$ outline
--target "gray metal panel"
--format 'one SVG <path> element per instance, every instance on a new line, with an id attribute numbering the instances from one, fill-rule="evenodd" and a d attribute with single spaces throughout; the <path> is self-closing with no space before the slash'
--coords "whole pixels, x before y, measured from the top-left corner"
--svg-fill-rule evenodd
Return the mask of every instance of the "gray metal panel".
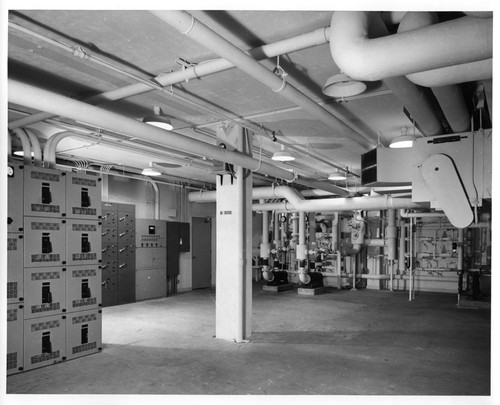
<path id="1" fill-rule="evenodd" d="M 23 335 L 24 331 L 24 322 L 22 305 L 18 304 L 8 304 L 7 307 L 7 375 L 22 371 L 24 366 L 23 353 L 24 339 Z"/>
<path id="2" fill-rule="evenodd" d="M 75 312 L 68 315 L 66 326 L 66 347 L 67 359 L 71 359 L 99 352 L 102 350 L 102 312 L 99 308 L 94 310 Z"/>
<path id="3" fill-rule="evenodd" d="M 89 265 L 85 266 L 71 266 L 67 268 L 66 277 L 66 306 L 67 312 L 78 312 L 86 310 L 92 310 L 97 309 L 102 305 L 101 278 L 101 269 L 96 265 Z"/>
<path id="4" fill-rule="evenodd" d="M 66 359 L 66 315 L 53 316 L 26 320 L 24 322 L 24 369 L 29 370 L 57 363 Z"/>
<path id="5" fill-rule="evenodd" d="M 101 178 L 96 176 L 89 175 L 81 173 L 68 173 L 66 176 L 66 214 L 68 218 L 85 219 L 97 220 L 101 218 L 102 207 L 101 196 Z"/>
<path id="6" fill-rule="evenodd" d="M 101 262 L 102 240 L 102 234 L 101 223 L 97 221 L 68 219 L 67 223 L 66 234 L 66 259 L 68 265 L 79 265 L 98 264 Z"/>
<path id="7" fill-rule="evenodd" d="M 23 166 L 17 163 L 9 163 L 8 166 L 10 170 L 8 177 L 8 232 L 21 232 L 24 226 L 23 215 L 24 210 L 23 206 L 24 202 L 24 191 L 23 187 L 24 179 L 24 175 Z"/>
<path id="8" fill-rule="evenodd" d="M 23 300 L 24 273 L 23 272 L 23 258 L 24 254 L 23 247 L 24 245 L 22 233 L 8 233 L 7 242 L 7 303 L 10 304 L 16 303 Z"/>
<path id="9" fill-rule="evenodd" d="M 44 317 L 60 314 L 66 311 L 66 268 L 60 267 L 41 267 L 37 268 L 26 268 L 24 274 L 24 318 L 28 319 Z"/>
<path id="10" fill-rule="evenodd" d="M 24 267 L 57 266 L 63 266 L 66 262 L 66 229 L 65 220 L 56 218 L 34 217 L 25 217 L 24 248 Z"/>
<path id="11" fill-rule="evenodd" d="M 64 217 L 66 206 L 65 202 L 66 190 L 66 184 L 65 180 L 66 172 L 62 172 L 57 170 L 32 166 L 25 166 L 24 171 L 24 216 L 31 216 L 54 217 Z"/>

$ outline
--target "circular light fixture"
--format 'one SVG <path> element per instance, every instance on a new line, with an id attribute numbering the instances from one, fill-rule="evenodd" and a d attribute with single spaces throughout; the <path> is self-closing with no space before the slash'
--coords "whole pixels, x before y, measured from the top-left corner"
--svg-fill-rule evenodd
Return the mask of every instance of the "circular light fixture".
<path id="1" fill-rule="evenodd" d="M 281 145 L 281 150 L 274 153 L 272 157 L 272 160 L 283 162 L 291 161 L 295 160 L 295 158 L 292 153 L 286 150 L 284 145 Z"/>
<path id="2" fill-rule="evenodd" d="M 159 171 L 151 167 L 146 167 L 148 168 L 144 168 L 142 172 L 142 175 L 149 176 L 159 176 L 162 174 Z"/>
<path id="3" fill-rule="evenodd" d="M 340 98 L 354 96 L 363 93 L 367 87 L 365 83 L 360 81 L 355 80 L 344 74 L 340 73 L 333 76 L 328 79 L 322 89 L 322 92 L 326 95 L 330 97 L 336 98 Z"/>
<path id="4" fill-rule="evenodd" d="M 346 178 L 346 177 L 345 173 L 341 172 L 340 170 L 336 170 L 328 176 L 328 180 L 345 180 Z"/>
<path id="5" fill-rule="evenodd" d="M 143 122 L 160 128 L 166 130 L 170 131 L 173 130 L 173 126 L 169 118 L 164 114 L 159 106 L 155 106 L 153 107 L 154 113 L 154 115 L 144 117 Z"/>
<path id="6" fill-rule="evenodd" d="M 408 148 L 413 146 L 413 142 L 414 140 L 413 136 L 407 135 L 403 135 L 393 138 L 389 146 L 391 148 Z"/>

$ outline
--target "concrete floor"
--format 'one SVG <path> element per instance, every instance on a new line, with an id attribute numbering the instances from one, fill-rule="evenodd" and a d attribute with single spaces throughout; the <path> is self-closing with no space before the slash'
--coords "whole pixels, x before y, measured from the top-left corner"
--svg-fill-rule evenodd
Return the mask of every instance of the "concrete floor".
<path id="1" fill-rule="evenodd" d="M 166 298 L 107 308 L 103 312 L 103 352 L 43 368 L 7 377 L 7 394 L 256 394 L 305 395 L 314 394 L 337 395 L 490 395 L 490 310 L 486 308 L 474 309 L 456 308 L 456 295 L 437 293 L 417 293 L 415 301 L 409 303 L 407 293 L 369 290 L 347 291 L 330 289 L 326 294 L 315 296 L 298 296 L 295 290 L 279 293 L 263 292 L 261 283 L 254 285 L 253 318 L 254 331 L 249 343 L 238 344 L 214 338 L 215 290 L 198 290 Z"/>

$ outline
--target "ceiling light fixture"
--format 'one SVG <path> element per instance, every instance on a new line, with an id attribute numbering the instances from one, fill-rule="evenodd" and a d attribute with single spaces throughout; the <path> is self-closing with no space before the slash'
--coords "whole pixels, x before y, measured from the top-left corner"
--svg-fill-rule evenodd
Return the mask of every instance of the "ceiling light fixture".
<path id="1" fill-rule="evenodd" d="M 143 169 L 141 174 L 147 176 L 160 176 L 162 173 L 153 167 L 153 162 L 150 162 L 150 166 Z"/>
<path id="2" fill-rule="evenodd" d="M 170 120 L 163 112 L 159 106 L 153 106 L 154 115 L 144 117 L 143 122 L 160 128 L 169 131 L 173 130 L 173 126 Z"/>
<path id="3" fill-rule="evenodd" d="M 328 176 L 328 180 L 345 180 L 346 178 L 346 174 L 343 172 L 339 170 L 336 170 Z"/>
<path id="4" fill-rule="evenodd" d="M 408 129 L 407 127 L 403 127 L 402 129 L 401 127 L 401 135 L 396 137 L 391 140 L 389 147 L 392 148 L 408 148 L 413 146 L 414 139 L 414 135 L 408 135 Z"/>
<path id="5" fill-rule="evenodd" d="M 24 155 L 24 151 L 22 150 L 17 150 L 19 151 L 14 151 L 13 153 L 14 155 L 23 157 Z M 32 158 L 34 156 L 34 152 L 32 150 L 31 154 Z"/>
<path id="6" fill-rule="evenodd" d="M 354 80 L 345 74 L 341 73 L 330 77 L 326 82 L 321 91 L 326 95 L 330 97 L 336 98 L 340 98 L 349 97 L 361 94 L 365 91 L 367 87 L 365 83 L 360 81 Z"/>
<path id="7" fill-rule="evenodd" d="M 393 138 L 389 146 L 391 148 L 408 148 L 413 146 L 413 143 L 414 139 L 412 136 L 408 135 L 403 135 Z"/>
<path id="8" fill-rule="evenodd" d="M 284 145 L 281 145 L 281 150 L 274 153 L 272 157 L 272 160 L 283 162 L 291 161 L 295 160 L 295 158 L 290 152 L 285 149 Z"/>

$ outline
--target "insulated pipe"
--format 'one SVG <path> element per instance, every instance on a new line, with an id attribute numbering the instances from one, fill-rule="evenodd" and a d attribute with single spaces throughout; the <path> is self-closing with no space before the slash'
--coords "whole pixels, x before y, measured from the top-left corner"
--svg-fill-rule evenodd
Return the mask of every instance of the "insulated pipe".
<path id="1" fill-rule="evenodd" d="M 287 39 L 274 43 L 261 46 L 248 51 L 248 54 L 256 59 L 263 59 L 304 49 L 311 47 L 328 43 L 330 27 L 324 27 L 311 32 Z M 200 77 L 234 68 L 232 63 L 222 58 L 207 61 L 188 68 L 173 72 L 161 74 L 153 79 L 156 82 L 165 87 Z M 143 83 L 137 83 L 102 93 L 83 100 L 87 103 L 95 104 L 123 99 L 151 91 L 156 89 L 153 85 L 149 86 Z M 9 127 L 11 129 L 24 126 L 57 116 L 50 113 L 42 112 L 10 122 Z"/>
<path id="2" fill-rule="evenodd" d="M 492 58 L 456 65 L 434 69 L 423 72 L 408 74 L 406 76 L 410 81 L 421 86 L 430 87 L 435 87 L 472 81 L 487 80 L 492 78 L 493 68 Z"/>
<path id="3" fill-rule="evenodd" d="M 391 261 L 396 260 L 396 243 L 397 239 L 396 216 L 396 210 L 390 208 L 387 212 L 387 220 L 388 220 L 386 229 L 387 251 L 387 258 Z"/>
<path id="4" fill-rule="evenodd" d="M 394 35 L 373 39 L 366 37 L 369 30 L 369 13 L 360 11 L 337 11 L 333 13 L 331 22 L 330 49 L 334 60 L 340 69 L 350 77 L 357 80 L 372 81 L 440 68 L 492 58 L 492 44 L 493 34 L 492 19 L 465 17 L 432 25 L 421 29 Z"/>
<path id="5" fill-rule="evenodd" d="M 390 196 L 377 196 L 373 197 L 364 197 L 342 198 L 311 200 L 296 200 L 278 203 L 267 203 L 262 205 L 254 204 L 252 209 L 256 211 L 267 210 L 281 210 L 289 212 L 298 211 L 313 212 L 317 211 L 334 212 L 339 211 L 362 210 L 370 211 L 390 209 L 420 209 L 423 207 L 413 202 L 410 198 L 394 198 Z"/>
<path id="6" fill-rule="evenodd" d="M 457 255 L 457 270 L 462 272 L 463 268 L 463 253 L 464 233 L 464 229 L 459 227 L 458 232 Z"/>
<path id="7" fill-rule="evenodd" d="M 7 134 L 7 151 L 8 161 L 10 161 L 12 157 L 12 145 L 11 138 L 10 134 Z"/>
<path id="8" fill-rule="evenodd" d="M 260 173 L 305 185 L 309 184 L 306 178 L 296 179 L 294 174 L 288 171 L 245 155 L 202 142 L 171 131 L 166 131 L 121 115 L 104 110 L 33 86 L 9 79 L 8 84 L 8 98 L 11 102 L 39 110 L 47 110 L 51 113 L 87 123 L 97 127 L 121 133 L 158 144 L 167 147 L 191 153 L 195 153 L 213 159 L 241 166 Z M 321 184 L 326 188 L 326 182 L 314 181 L 312 178 L 312 187 L 317 188 Z"/>
<path id="9" fill-rule="evenodd" d="M 454 133 L 458 133 L 467 132 L 470 127 L 469 115 L 461 89 L 458 84 L 450 85 L 444 86 L 433 86 L 432 90 L 448 122 Z M 426 12 L 407 12 L 398 27 L 398 33 L 410 31 L 422 28 L 431 25 L 439 23 L 438 17 L 436 13 Z"/>
<path id="10" fill-rule="evenodd" d="M 424 135 L 431 136 L 438 135 L 443 132 L 442 124 L 435 111 L 435 103 L 424 89 L 419 87 L 403 76 L 384 78 L 384 83 L 390 88 L 393 93 L 401 103 L 409 112 L 413 120 L 417 122 Z M 376 13 L 369 14 L 370 35 L 373 37 L 387 37 L 389 32 L 380 15 Z"/>
<path id="11" fill-rule="evenodd" d="M 25 132 L 24 130 L 17 128 L 13 130 L 15 134 L 20 140 L 22 145 L 23 151 L 23 159 L 24 165 L 31 165 L 31 151 L 32 153 L 31 147 L 30 140 L 28 136 Z"/>
<path id="12" fill-rule="evenodd" d="M 42 153 L 40 144 L 39 140 L 37 136 L 41 136 L 41 134 L 38 130 L 26 128 L 24 129 L 30 140 L 32 150 L 33 154 L 33 161 L 35 165 L 40 166 L 42 165 Z"/>
<path id="13" fill-rule="evenodd" d="M 186 12 L 182 11 L 152 11 L 152 13 L 182 33 L 187 35 L 206 48 L 232 63 L 246 73 L 267 86 L 272 90 L 315 116 L 333 129 L 347 132 L 357 143 L 366 148 L 372 148 L 376 146 L 372 140 L 357 132 L 351 127 L 317 104 L 311 99 L 286 82 L 284 78 L 280 78 L 250 56 L 210 29 Z"/>
<path id="14" fill-rule="evenodd" d="M 412 218 L 433 217 L 444 217 L 447 215 L 443 212 L 417 212 L 411 213 L 406 209 L 400 209 L 400 213 L 401 217 L 406 218 Z"/>
<path id="15" fill-rule="evenodd" d="M 154 214 L 154 219 L 159 221 L 160 217 L 160 193 L 158 185 L 155 181 L 151 180 L 149 181 L 153 188 L 155 197 Z"/>
<path id="16" fill-rule="evenodd" d="M 331 242 L 331 247 L 332 251 L 336 252 L 338 249 L 338 231 L 339 215 L 337 214 L 333 214 L 332 217 L 332 221 Z"/>
<path id="17" fill-rule="evenodd" d="M 399 227 L 400 231 L 399 240 L 399 257 L 398 262 L 399 260 L 398 266 L 399 272 L 401 275 L 405 271 L 406 241 L 406 221 L 404 217 L 400 215 L 402 211 L 399 211 Z"/>

